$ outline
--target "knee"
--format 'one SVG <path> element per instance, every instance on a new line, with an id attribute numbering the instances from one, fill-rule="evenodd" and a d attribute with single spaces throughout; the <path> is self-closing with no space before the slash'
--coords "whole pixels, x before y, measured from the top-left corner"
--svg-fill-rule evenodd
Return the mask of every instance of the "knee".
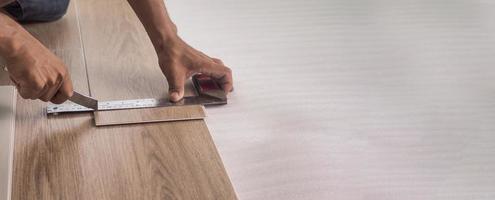
<path id="1" fill-rule="evenodd" d="M 19 21 L 24 22 L 45 22 L 58 20 L 66 14 L 69 4 L 70 0 L 17 0 L 17 6 L 19 6 L 18 12 L 14 13 L 10 13 Z"/>
<path id="2" fill-rule="evenodd" d="M 58 2 L 55 6 L 54 4 L 53 10 L 51 12 L 47 13 L 46 21 L 53 21 L 57 20 L 61 18 L 66 14 L 69 4 L 70 0 L 51 0 Z"/>

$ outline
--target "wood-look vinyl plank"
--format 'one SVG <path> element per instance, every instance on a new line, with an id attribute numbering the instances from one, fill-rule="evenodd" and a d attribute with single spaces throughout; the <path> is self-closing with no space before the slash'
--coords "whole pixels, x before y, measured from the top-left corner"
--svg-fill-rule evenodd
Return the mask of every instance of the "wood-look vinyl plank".
<path id="1" fill-rule="evenodd" d="M 118 100 L 127 99 L 160 98 L 166 97 L 168 93 L 168 84 L 158 65 L 158 60 L 154 49 L 148 37 L 144 28 L 126 1 L 114 0 L 105 1 L 89 0 L 77 1 L 79 10 L 83 44 L 85 48 L 85 54 L 92 95 L 99 100 Z M 190 87 L 187 87 L 186 95 L 190 95 L 194 94 Z M 94 9 L 96 8 L 106 8 L 104 9 Z"/>
<path id="2" fill-rule="evenodd" d="M 118 126 L 95 127 L 91 114 L 85 113 L 47 116 L 45 110 L 47 103 L 17 98 L 16 129 L 14 155 L 12 200 L 37 199 L 179 199 L 236 199 L 235 193 L 204 121 L 200 120 Z M 88 81 L 86 74 L 84 53 L 85 51 L 92 95 L 100 99 L 125 99 L 161 97 L 166 95 L 167 85 L 158 68 L 153 64 L 155 60 L 146 55 L 153 55 L 142 45 L 146 43 L 144 31 L 139 28 L 136 17 L 130 12 L 125 1 L 86 1 L 71 1 L 67 15 L 61 20 L 51 23 L 25 25 L 28 30 L 67 64 L 74 84 L 74 89 L 84 94 L 89 94 Z M 118 60 L 112 55 L 120 55 Z M 140 69 L 135 66 L 146 66 Z M 78 17 L 81 23 L 79 28 Z"/>
<path id="3" fill-rule="evenodd" d="M 15 142 L 14 155 L 12 200 L 37 199 L 81 199 L 82 194 L 90 191 L 84 190 L 85 181 L 90 182 L 83 178 L 82 174 L 85 169 L 83 157 L 94 155 L 84 154 L 83 144 L 86 140 L 80 139 L 88 135 L 92 125 L 92 116 L 88 113 L 69 115 L 62 115 L 55 117 L 50 117 L 46 115 L 45 109 L 48 104 L 40 101 L 25 100 L 18 96 L 17 101 Z M 76 17 L 75 6 L 72 1 L 65 17 L 57 22 L 24 25 L 28 30 L 48 48 L 64 61 L 68 68 L 74 85 L 74 89 L 84 94 L 88 94 L 87 82 L 83 57 Z"/>
<path id="4" fill-rule="evenodd" d="M 98 127 L 97 142 L 103 144 L 113 144 L 107 147 L 95 147 L 102 152 L 113 152 L 97 155 L 101 162 L 93 162 L 103 166 L 107 169 L 91 174 L 105 186 L 100 195 L 110 195 L 114 198 L 123 199 L 236 199 L 235 193 L 204 121 L 200 120 L 187 121 Z M 126 1 L 114 0 L 103 1 L 91 0 L 77 1 L 81 32 L 91 91 L 92 95 L 100 100 L 136 99 L 141 98 L 161 98 L 166 97 L 168 88 L 165 78 L 160 71 L 155 53 L 144 29 Z M 188 96 L 194 93 L 188 86 Z M 129 116 L 121 115 L 124 119 Z M 116 176 L 115 171 L 121 172 Z M 199 109 L 196 114 L 203 111 Z"/>
<path id="5" fill-rule="evenodd" d="M 16 97 L 15 88 L 11 86 L 0 86 L 0 149 L 0 199 L 10 200 L 11 190 L 11 176 L 13 154 L 13 149 L 15 118 L 15 101 Z"/>
<path id="6" fill-rule="evenodd" d="M 153 108 L 131 109 L 120 110 L 98 111 L 94 112 L 95 122 L 95 126 L 121 125 L 126 124 L 137 124 L 159 122 L 181 121 L 192 120 L 204 119 L 205 117 L 204 106 L 195 105 L 190 106 L 186 106 L 164 107 Z"/>

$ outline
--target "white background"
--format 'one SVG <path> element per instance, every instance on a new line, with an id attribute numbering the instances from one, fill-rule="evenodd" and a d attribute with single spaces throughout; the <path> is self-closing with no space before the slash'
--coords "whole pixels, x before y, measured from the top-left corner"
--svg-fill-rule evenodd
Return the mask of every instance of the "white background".
<path id="1" fill-rule="evenodd" d="M 235 91 L 230 97 L 229 105 L 217 108 L 209 108 L 207 122 L 225 165 L 240 199 L 281 199 L 402 199 L 495 199 L 495 0 L 412 0 L 406 1 L 384 0 L 181 0 L 165 1 L 182 37 L 192 45 L 208 54 L 222 59 L 233 69 L 235 77 Z"/>

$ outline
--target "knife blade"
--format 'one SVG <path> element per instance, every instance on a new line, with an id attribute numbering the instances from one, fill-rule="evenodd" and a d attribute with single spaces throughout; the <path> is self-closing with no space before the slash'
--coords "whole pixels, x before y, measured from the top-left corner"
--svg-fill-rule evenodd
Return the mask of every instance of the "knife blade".
<path id="1" fill-rule="evenodd" d="M 87 96 L 81 94 L 75 91 L 74 90 L 72 97 L 69 98 L 69 100 L 75 103 L 85 107 L 90 108 L 96 111 L 97 109 L 98 111 L 98 102 L 97 100 Z"/>

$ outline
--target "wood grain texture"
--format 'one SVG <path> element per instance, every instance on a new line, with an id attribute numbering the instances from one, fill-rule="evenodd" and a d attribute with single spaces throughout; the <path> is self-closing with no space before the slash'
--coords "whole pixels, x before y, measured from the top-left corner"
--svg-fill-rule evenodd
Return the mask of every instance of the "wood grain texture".
<path id="1" fill-rule="evenodd" d="M 95 125 L 98 126 L 119 125 L 128 124 L 137 124 L 150 123 L 161 122 L 182 121 L 203 119 L 206 117 L 203 106 L 195 105 L 190 106 L 163 107 L 153 108 L 131 109 L 122 110 L 99 111 L 94 112 Z"/>
<path id="2" fill-rule="evenodd" d="M 47 103 L 39 101 L 25 100 L 18 96 L 17 100 L 16 122 L 12 200 L 39 199 L 76 199 L 80 193 L 85 191 L 79 188 L 84 165 L 79 165 L 81 152 L 79 146 L 81 142 L 79 136 L 87 132 L 92 123 L 90 114 L 66 115 L 48 119 L 45 110 Z M 74 85 L 74 89 L 84 94 L 88 94 L 87 82 L 83 57 L 74 5 L 71 4 L 67 14 L 64 18 L 56 22 L 24 25 L 28 30 L 48 48 L 63 60 L 69 68 Z"/>
<path id="3" fill-rule="evenodd" d="M 207 123 L 240 199 L 249 200 L 269 199 L 275 200 L 324 199 L 362 200 L 370 199 L 391 200 L 436 200 L 495 199 L 495 56 L 495 1 L 483 0 L 310 0 L 235 0 L 179 0 L 166 2 L 183 39 L 208 54 L 222 59 L 234 72 L 235 90 L 225 107 L 208 109 Z"/>
<path id="4" fill-rule="evenodd" d="M 108 184 L 104 195 L 113 194 L 112 198 L 127 199 L 236 199 L 235 193 L 211 138 L 208 130 L 203 120 L 157 123 L 142 125 L 104 127 L 97 130 L 106 132 L 97 140 L 103 144 L 118 142 L 119 146 L 113 147 L 111 157 L 101 156 L 102 161 L 107 159 L 106 166 L 110 166 L 109 170 L 120 169 L 123 159 L 126 166 L 125 171 L 117 177 L 110 171 L 98 173 L 101 178 L 111 180 L 120 184 Z M 166 97 L 168 88 L 164 77 L 159 69 L 155 53 L 144 29 L 126 1 L 114 0 L 103 1 L 93 0 L 78 1 L 78 9 L 80 16 L 81 32 L 88 72 L 91 94 L 99 100 L 110 100 L 148 98 L 161 98 Z M 124 190 L 121 188 L 128 184 L 133 184 Z M 141 141 L 140 145 L 127 146 Z M 104 135 L 113 135 L 119 139 L 108 137 Z M 192 87 L 189 87 L 189 94 L 193 94 Z M 107 148 L 100 147 L 101 151 Z"/>
<path id="5" fill-rule="evenodd" d="M 13 153 L 14 139 L 15 119 L 16 95 L 15 88 L 12 86 L 0 86 L 0 150 L 0 199 L 10 200 L 11 194 L 11 182 Z"/>
<path id="6" fill-rule="evenodd" d="M 44 110 L 47 104 L 37 101 L 19 99 L 16 123 L 13 199 L 18 200 L 34 199 L 38 200 L 49 199 L 219 199 L 235 199 L 236 197 L 204 121 L 172 122 L 141 125 L 115 126 L 98 128 L 93 125 L 91 115 L 87 113 L 53 116 L 47 116 Z M 86 52 L 104 50 L 113 56 L 119 48 L 106 45 L 106 41 L 111 41 L 106 36 L 97 42 L 93 41 L 93 33 L 99 34 L 102 29 L 111 30 L 113 38 L 121 39 L 120 44 L 134 46 L 133 37 L 121 37 L 136 31 L 132 23 L 127 24 L 125 20 L 133 21 L 138 19 L 133 16 L 121 16 L 123 21 L 117 20 L 114 15 L 127 12 L 129 8 L 119 9 L 120 1 L 104 1 L 112 2 L 105 6 L 95 1 L 71 1 L 70 9 L 63 19 L 53 23 L 33 24 L 27 26 L 30 31 L 67 63 L 70 69 L 75 89 L 85 94 L 89 94 L 84 64 L 83 50 L 78 25 L 78 18 L 87 19 L 80 24 Z M 133 74 L 131 65 L 124 62 L 113 65 L 100 66 L 96 60 L 104 57 L 93 57 L 89 54 L 86 58 L 93 74 L 101 73 L 107 75 L 95 77 L 90 75 L 91 88 L 97 98 L 131 99 L 140 95 L 150 97 L 164 93 L 156 87 L 151 91 L 145 87 L 155 84 L 145 81 L 147 74 L 142 77 L 129 76 L 127 82 L 111 81 L 112 77 L 122 77 L 111 73 L 123 71 L 122 74 Z M 91 80 L 106 79 L 108 83 L 95 85 Z M 137 58 L 146 63 L 152 63 L 146 58 Z M 149 71 L 151 77 L 156 75 L 154 71 Z M 142 51 L 137 44 L 136 52 Z M 77 4 L 81 5 L 81 10 L 76 9 Z M 122 54 L 124 58 L 133 56 Z M 99 46 L 89 45 L 99 43 Z M 135 88 L 130 91 L 125 88 Z"/>
<path id="7" fill-rule="evenodd" d="M 131 99 L 154 98 L 163 98 L 167 96 L 168 92 L 168 84 L 158 65 L 158 60 L 153 47 L 142 25 L 126 1 L 113 0 L 105 1 L 90 0 L 88 1 L 79 1 L 78 5 L 81 16 L 80 20 L 84 45 L 86 49 L 85 53 L 88 70 L 88 74 L 91 85 L 92 95 L 98 98 L 98 100 L 114 100 Z M 186 95 L 190 95 L 194 94 L 192 88 L 187 86 Z M 104 8 L 106 9 L 95 9 L 95 7 Z"/>

